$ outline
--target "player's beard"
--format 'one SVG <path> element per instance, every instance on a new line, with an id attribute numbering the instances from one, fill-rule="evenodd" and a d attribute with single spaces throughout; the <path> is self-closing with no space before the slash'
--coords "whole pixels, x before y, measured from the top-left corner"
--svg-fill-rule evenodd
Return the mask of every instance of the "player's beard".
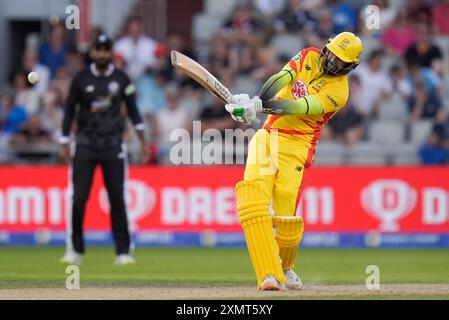
<path id="1" fill-rule="evenodd" d="M 110 59 L 96 59 L 95 62 L 96 66 L 99 71 L 105 71 L 108 67 L 111 62 L 112 64 L 112 60 Z"/>

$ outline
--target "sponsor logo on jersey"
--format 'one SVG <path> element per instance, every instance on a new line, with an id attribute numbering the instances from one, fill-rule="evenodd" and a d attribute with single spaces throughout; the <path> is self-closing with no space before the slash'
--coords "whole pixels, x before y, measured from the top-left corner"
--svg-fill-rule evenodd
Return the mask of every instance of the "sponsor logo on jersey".
<path id="1" fill-rule="evenodd" d="M 301 53 L 299 53 L 293 57 L 292 60 L 297 61 L 299 61 L 302 57 Z"/>
<path id="2" fill-rule="evenodd" d="M 91 93 L 94 92 L 95 88 L 95 87 L 94 85 L 90 85 L 86 87 L 85 90 L 87 93 Z"/>
<path id="3" fill-rule="evenodd" d="M 312 69 L 310 65 L 306 64 L 305 67 L 307 71 L 310 71 Z"/>
<path id="4" fill-rule="evenodd" d="M 298 80 L 293 84 L 292 89 L 292 93 L 295 98 L 295 99 L 299 99 L 304 96 L 308 96 L 307 86 L 302 80 Z"/>
<path id="5" fill-rule="evenodd" d="M 317 93 L 320 92 L 321 89 L 327 85 L 327 84 L 326 80 L 322 79 L 324 80 L 321 80 L 313 85 L 312 87 Z"/>
<path id="6" fill-rule="evenodd" d="M 329 95 L 326 96 L 329 101 L 335 106 L 333 107 L 338 107 L 338 103 Z"/>
<path id="7" fill-rule="evenodd" d="M 98 97 L 98 98 L 94 100 L 91 104 L 92 109 L 90 110 L 93 112 L 103 112 L 107 110 L 107 109 L 111 107 L 111 97 Z"/>

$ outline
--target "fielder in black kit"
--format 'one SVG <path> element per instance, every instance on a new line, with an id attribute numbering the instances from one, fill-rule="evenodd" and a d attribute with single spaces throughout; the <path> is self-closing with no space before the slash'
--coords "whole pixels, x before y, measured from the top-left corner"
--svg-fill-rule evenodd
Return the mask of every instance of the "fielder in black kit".
<path id="1" fill-rule="evenodd" d="M 67 221 L 67 246 L 66 253 L 60 262 L 70 264 L 78 264 L 82 261 L 80 254 L 84 253 L 83 222 L 86 206 L 96 166 L 100 164 L 108 196 L 111 210 L 110 214 L 116 254 L 116 264 L 123 265 L 136 263 L 131 255 L 132 251 L 131 238 L 128 226 L 125 198 L 125 177 L 127 169 L 127 152 L 121 138 L 125 127 L 126 114 L 131 119 L 141 144 L 142 161 L 146 163 L 148 156 L 145 145 L 142 119 L 137 109 L 135 101 L 135 87 L 125 73 L 115 68 L 112 62 L 112 41 L 105 35 L 99 35 L 94 43 L 91 52 L 93 63 L 74 77 L 66 103 L 63 123 L 60 153 L 62 160 L 68 161 L 70 157 L 70 133 L 74 120 L 76 120 L 75 148 L 73 148 L 70 171 L 71 181 L 71 209 Z M 127 112 L 123 112 L 121 102 L 125 102 Z"/>

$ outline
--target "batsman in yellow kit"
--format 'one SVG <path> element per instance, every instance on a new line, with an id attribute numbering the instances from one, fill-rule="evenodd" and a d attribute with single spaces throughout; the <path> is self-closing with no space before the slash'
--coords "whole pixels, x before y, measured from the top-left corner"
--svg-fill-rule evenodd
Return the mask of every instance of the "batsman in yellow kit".
<path id="1" fill-rule="evenodd" d="M 236 121 L 249 124 L 255 119 L 258 112 L 269 114 L 267 120 L 251 141 L 243 180 L 236 185 L 237 207 L 240 222 L 243 228 L 251 261 L 256 274 L 259 290 L 302 289 L 302 281 L 293 270 L 298 247 L 303 235 L 304 225 L 302 217 L 295 215 L 300 196 L 300 192 L 304 171 L 312 165 L 316 147 L 323 126 L 347 103 L 349 92 L 347 74 L 357 67 L 363 47 L 360 39 L 352 33 L 344 31 L 328 42 L 322 50 L 311 47 L 302 50 L 286 64 L 280 72 L 270 77 L 261 89 L 260 95 L 250 99 L 248 95 L 240 94 L 232 98 L 239 103 L 227 104 L 226 109 Z"/>

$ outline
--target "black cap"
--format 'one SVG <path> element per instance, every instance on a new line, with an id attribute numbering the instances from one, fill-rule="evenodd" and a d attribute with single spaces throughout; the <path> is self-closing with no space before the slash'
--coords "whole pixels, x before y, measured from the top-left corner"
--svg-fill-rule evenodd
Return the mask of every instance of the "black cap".
<path id="1" fill-rule="evenodd" d="M 94 42 L 92 47 L 96 49 L 104 49 L 109 51 L 112 50 L 113 44 L 111 40 L 108 36 L 104 34 L 99 34 L 101 35 L 97 36 Z"/>

